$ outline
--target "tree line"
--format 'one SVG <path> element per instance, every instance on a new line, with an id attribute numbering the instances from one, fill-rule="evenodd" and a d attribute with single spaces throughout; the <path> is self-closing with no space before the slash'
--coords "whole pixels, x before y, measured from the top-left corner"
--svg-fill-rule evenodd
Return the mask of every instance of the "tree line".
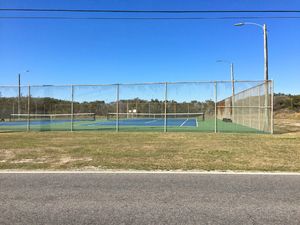
<path id="1" fill-rule="evenodd" d="M 30 98 L 29 102 L 27 97 L 20 97 L 20 100 L 16 97 L 0 97 L 0 118 L 8 119 L 13 114 L 27 114 L 28 112 L 31 114 L 72 114 L 71 109 L 72 101 L 46 97 L 44 98 Z M 156 99 L 146 100 L 136 98 L 132 99 L 122 99 L 118 101 L 119 113 L 126 113 L 134 110 L 138 113 L 164 113 L 165 107 L 165 101 Z M 207 100 L 203 102 L 195 100 L 188 102 L 178 102 L 173 100 L 171 101 L 167 101 L 167 113 L 197 113 L 204 112 L 207 114 L 213 114 L 214 110 L 214 102 L 211 100 Z M 117 106 L 116 102 L 107 102 L 100 100 L 93 101 L 73 102 L 73 113 L 94 113 L 98 116 L 105 116 L 110 113 L 117 113 Z"/>

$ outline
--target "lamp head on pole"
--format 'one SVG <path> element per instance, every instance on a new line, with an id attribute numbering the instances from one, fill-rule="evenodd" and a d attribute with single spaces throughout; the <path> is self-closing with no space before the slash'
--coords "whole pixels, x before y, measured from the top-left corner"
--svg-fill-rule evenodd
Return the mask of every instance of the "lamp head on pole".
<path id="1" fill-rule="evenodd" d="M 226 63 L 231 64 L 232 62 L 228 60 L 227 60 L 220 59 L 215 61 L 218 63 Z"/>
<path id="2" fill-rule="evenodd" d="M 237 23 L 233 25 L 235 26 L 242 26 L 246 24 L 242 22 L 241 23 Z"/>

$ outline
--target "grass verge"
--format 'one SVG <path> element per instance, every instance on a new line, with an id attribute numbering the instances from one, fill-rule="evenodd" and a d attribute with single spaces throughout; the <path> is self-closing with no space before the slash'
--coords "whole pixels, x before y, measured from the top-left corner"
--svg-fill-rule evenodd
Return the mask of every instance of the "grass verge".
<path id="1" fill-rule="evenodd" d="M 168 170 L 237 170 L 260 171 L 300 171 L 300 133 L 275 135 L 253 134 L 224 134 L 184 132 L 174 133 L 144 132 L 122 132 L 118 133 L 108 132 L 57 132 L 32 132 L 0 133 L 0 169 L 27 169 L 72 170 L 76 169 L 85 170 L 101 169 Z"/>

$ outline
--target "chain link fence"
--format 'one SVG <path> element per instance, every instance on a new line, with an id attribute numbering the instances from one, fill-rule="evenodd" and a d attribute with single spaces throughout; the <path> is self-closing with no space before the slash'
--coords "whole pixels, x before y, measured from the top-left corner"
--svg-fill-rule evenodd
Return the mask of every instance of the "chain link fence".
<path id="1" fill-rule="evenodd" d="M 55 86 L 49 85 L 37 86 L 0 86 L 0 131 L 83 131 L 87 130 L 110 131 L 143 131 L 176 132 L 180 131 L 197 132 L 234 132 L 273 133 L 273 81 L 267 81 L 222 81 L 211 81 L 209 82 L 174 82 L 102 85 L 65 85 Z"/>

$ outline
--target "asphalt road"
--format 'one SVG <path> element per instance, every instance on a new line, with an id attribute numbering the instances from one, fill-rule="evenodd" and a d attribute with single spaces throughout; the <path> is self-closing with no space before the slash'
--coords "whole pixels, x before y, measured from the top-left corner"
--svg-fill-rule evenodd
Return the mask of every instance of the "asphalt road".
<path id="1" fill-rule="evenodd" d="M 138 225 L 155 224 L 187 225 L 192 224 L 244 224 L 273 224 L 300 224 L 300 176 L 292 175 L 285 176 L 279 175 L 237 175 L 185 174 L 0 174 L 0 225 L 26 224 L 30 225 L 39 224 L 57 224 L 61 225 L 78 224 L 134 224 Z"/>

